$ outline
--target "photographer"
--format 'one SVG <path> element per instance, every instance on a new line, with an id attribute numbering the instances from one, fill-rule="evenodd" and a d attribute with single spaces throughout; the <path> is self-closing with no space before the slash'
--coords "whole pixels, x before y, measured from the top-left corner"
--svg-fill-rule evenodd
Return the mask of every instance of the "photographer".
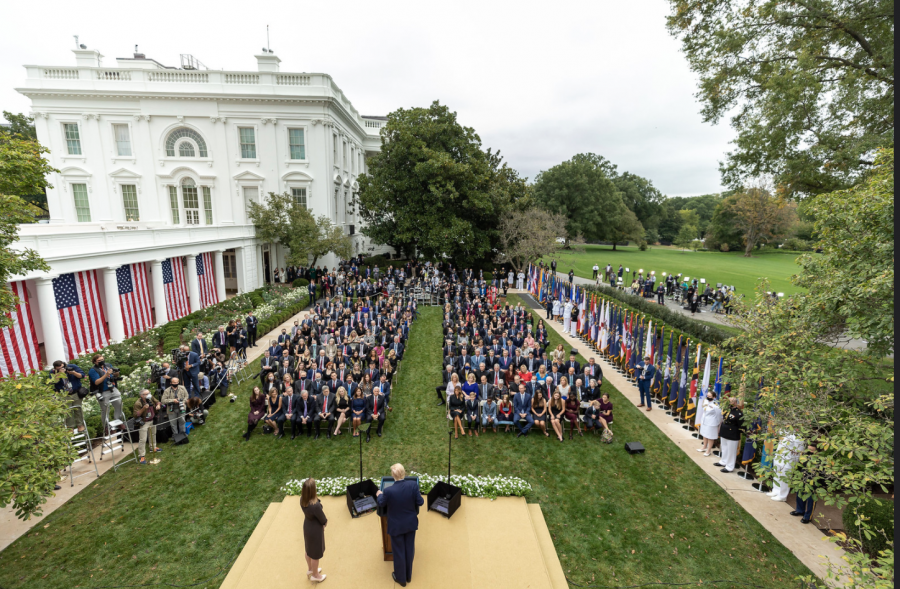
<path id="1" fill-rule="evenodd" d="M 105 363 L 103 355 L 98 353 L 92 357 L 93 365 L 88 374 L 90 385 L 90 391 L 95 394 L 100 405 L 101 425 L 104 434 L 108 433 L 108 412 L 111 404 L 114 410 L 114 418 L 124 423 L 126 419 L 122 407 L 121 396 L 116 385 L 116 380 L 119 375 L 118 370 Z"/>
<path id="2" fill-rule="evenodd" d="M 229 384 L 227 368 L 220 363 L 214 361 L 213 367 L 209 374 L 210 390 L 214 391 L 218 390 L 219 397 L 225 397 L 227 394 Z"/>
<path id="3" fill-rule="evenodd" d="M 187 417 L 191 422 L 195 426 L 203 425 L 209 412 L 203 405 L 200 399 L 196 397 L 192 397 L 187 400 L 186 407 Z"/>
<path id="4" fill-rule="evenodd" d="M 164 392 L 162 398 L 162 404 L 166 405 L 168 417 L 172 425 L 172 436 L 185 433 L 185 420 L 183 414 L 186 408 L 185 404 L 188 398 L 188 393 L 185 387 L 181 386 L 178 378 L 174 378 L 170 380 L 170 385 Z"/>
<path id="5" fill-rule="evenodd" d="M 154 419 L 157 413 L 161 408 L 160 402 L 151 395 L 149 389 L 143 389 L 133 408 L 133 417 L 135 425 L 139 427 L 139 464 L 146 465 L 146 460 L 145 455 L 147 439 L 149 432 L 151 453 L 161 452 L 161 449 L 156 446 L 156 426 L 154 423 Z"/>
<path id="6" fill-rule="evenodd" d="M 56 391 L 66 391 L 71 412 L 66 418 L 66 428 L 75 429 L 79 432 L 83 432 L 85 428 L 82 407 L 82 402 L 89 390 L 82 388 L 81 379 L 86 375 L 76 364 L 67 364 L 58 360 L 53 363 L 51 375 L 58 374 L 63 375 L 54 384 Z"/>
<path id="7" fill-rule="evenodd" d="M 164 362 L 160 365 L 164 371 L 157 382 L 157 391 L 161 394 L 169 385 L 172 378 L 178 378 L 178 370 L 172 367 L 169 362 Z"/>
<path id="8" fill-rule="evenodd" d="M 185 379 L 185 388 L 190 396 L 200 396 L 199 376 L 201 359 L 198 353 L 190 350 L 187 345 L 182 345 L 182 351 L 187 353 L 187 358 L 184 364 L 184 371 L 183 375 Z M 198 334 L 198 338 L 202 334 Z"/>

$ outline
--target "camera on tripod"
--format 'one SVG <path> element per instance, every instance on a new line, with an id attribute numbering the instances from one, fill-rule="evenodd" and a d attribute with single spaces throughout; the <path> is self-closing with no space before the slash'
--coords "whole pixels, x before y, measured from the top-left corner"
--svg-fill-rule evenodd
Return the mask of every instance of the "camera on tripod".
<path id="1" fill-rule="evenodd" d="M 151 374 L 150 372 L 149 380 L 154 383 L 159 383 L 162 378 L 166 375 L 168 371 L 160 365 L 155 363 L 151 363 L 150 366 Z"/>
<path id="2" fill-rule="evenodd" d="M 179 348 L 173 348 L 170 353 L 171 353 L 172 363 L 181 368 L 186 360 L 187 360 L 188 354 L 187 352 L 182 350 Z"/>

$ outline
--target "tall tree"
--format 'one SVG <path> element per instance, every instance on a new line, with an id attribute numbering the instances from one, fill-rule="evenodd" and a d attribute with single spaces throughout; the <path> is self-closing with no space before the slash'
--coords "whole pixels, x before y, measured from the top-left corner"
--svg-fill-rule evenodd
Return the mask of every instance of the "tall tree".
<path id="1" fill-rule="evenodd" d="M 674 242 L 675 245 L 682 249 L 682 251 L 690 247 L 693 242 L 696 238 L 696 235 L 698 231 L 696 226 L 684 224 L 681 228 Z"/>
<path id="2" fill-rule="evenodd" d="M 415 253 L 430 258 L 448 256 L 462 266 L 489 259 L 499 240 L 498 224 L 504 213 L 516 202 L 527 195 L 525 179 L 503 164 L 499 153 L 483 150 L 480 138 L 472 128 L 460 125 L 454 112 L 436 101 L 428 108 L 399 109 L 388 115 L 388 121 L 382 131 L 382 150 L 368 160 L 369 175 L 361 177 L 358 201 L 360 215 L 366 223 L 363 233 L 378 243 L 385 243 L 407 254 Z"/>
<path id="3" fill-rule="evenodd" d="M 286 193 L 269 193 L 264 204 L 250 202 L 249 216 L 255 227 L 257 237 L 264 241 L 277 242 L 287 247 L 286 264 L 300 266 L 315 265 L 319 258 L 332 252 L 341 259 L 349 259 L 352 255 L 352 243 L 341 227 L 333 224 L 327 216 L 314 217 L 308 209 L 297 202 L 293 195 Z"/>
<path id="4" fill-rule="evenodd" d="M 730 208 L 732 215 L 731 221 L 734 227 L 742 232 L 744 244 L 745 257 L 751 257 L 751 252 L 757 244 L 766 243 L 774 239 L 781 237 L 787 233 L 796 221 L 796 204 L 786 201 L 782 198 L 771 194 L 770 190 L 763 186 L 758 185 L 746 188 L 735 195 L 735 199 Z"/>
<path id="5" fill-rule="evenodd" d="M 566 230 L 569 236 L 582 235 L 587 242 L 614 238 L 615 226 L 620 226 L 631 235 L 635 218 L 625 204 L 612 179 L 616 176 L 615 166 L 599 155 L 589 153 L 576 155 L 571 159 L 540 173 L 536 178 L 534 188 L 536 202 L 548 210 L 562 215 L 567 219 Z"/>
<path id="6" fill-rule="evenodd" d="M 516 272 L 527 268 L 528 264 L 558 251 L 562 245 L 557 239 L 567 237 L 565 217 L 537 207 L 532 207 L 525 209 L 514 209 L 503 216 L 499 224 L 500 240 L 497 256 L 494 260 L 498 263 L 510 263 Z"/>
<path id="7" fill-rule="evenodd" d="M 33 118 L 23 114 L 17 114 L 6 111 L 3 111 L 3 116 L 9 124 L 4 127 L 0 127 L 0 136 L 4 135 L 9 136 L 16 136 L 22 139 L 37 141 L 37 136 Z"/>
<path id="8" fill-rule="evenodd" d="M 660 225 L 665 197 L 652 183 L 649 179 L 628 172 L 624 172 L 613 179 L 615 186 L 622 196 L 623 202 L 633 212 L 644 229 L 656 230 Z"/>
<path id="9" fill-rule="evenodd" d="M 687 197 L 670 197 L 666 199 L 666 202 L 671 204 L 676 210 L 690 210 L 695 212 L 698 218 L 697 227 L 700 233 L 705 233 L 712 218 L 717 205 L 727 196 L 733 193 L 733 191 L 726 191 L 726 192 Z"/>
<path id="10" fill-rule="evenodd" d="M 672 12 L 667 21 L 669 33 L 680 39 L 691 68 L 700 76 L 698 97 L 703 105 L 703 120 L 714 123 L 733 112 L 730 125 L 737 131 L 736 148 L 721 166 L 725 183 L 737 188 L 747 179 L 770 173 L 791 194 L 818 194 L 853 185 L 871 165 L 875 148 L 893 146 L 894 112 L 894 4 L 892 0 L 845 1 L 838 0 L 669 0 Z"/>
<path id="11" fill-rule="evenodd" d="M 808 289 L 778 302 L 766 295 L 767 283 L 761 283 L 756 299 L 749 306 L 736 301 L 737 311 L 730 320 L 746 330 L 741 337 L 725 341 L 715 353 L 728 359 L 731 383 L 743 383 L 746 421 L 773 425 L 753 434 L 757 447 L 791 432 L 807 446 L 815 442 L 818 451 L 800 454 L 800 468 L 790 470 L 787 482 L 796 493 L 809 494 L 826 504 L 855 511 L 873 500 L 873 493 L 887 491 L 894 481 L 893 361 L 885 357 L 894 352 L 894 169 L 892 148 L 878 155 L 874 168 L 856 188 L 815 197 L 810 206 L 823 253 L 800 256 L 800 272 L 792 281 Z M 854 586 L 892 587 L 892 579 L 879 579 L 870 572 L 883 569 L 876 561 L 893 564 L 893 542 L 888 555 L 870 555 L 849 551 Z M 866 340 L 865 349 L 846 349 L 850 337 Z M 858 522 L 869 533 L 892 534 L 893 530 L 875 531 L 863 517 Z M 757 467 L 764 476 L 772 477 L 772 465 Z"/>

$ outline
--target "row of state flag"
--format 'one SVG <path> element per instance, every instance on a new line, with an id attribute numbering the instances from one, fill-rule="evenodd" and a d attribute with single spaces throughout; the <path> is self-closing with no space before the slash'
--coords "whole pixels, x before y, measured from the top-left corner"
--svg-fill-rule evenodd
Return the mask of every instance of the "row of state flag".
<path id="1" fill-rule="evenodd" d="M 53 279 L 54 297 L 67 360 L 101 349 L 109 343 L 109 334 L 103 300 L 100 290 L 97 269 L 63 274 Z M 29 295 L 25 281 L 7 282 L 7 286 L 19 301 L 12 312 L 6 314 L 12 326 L 0 329 L 0 376 L 37 371 L 42 368 L 33 310 L 34 296 Z M 126 264 L 116 269 L 116 283 L 126 339 L 153 327 L 151 310 L 150 283 L 147 263 Z M 190 308 L 185 270 L 186 257 L 172 257 L 161 262 L 167 314 L 169 320 L 179 319 L 190 313 Z M 211 253 L 203 253 L 195 258 L 199 284 L 200 308 L 219 303 L 214 274 L 214 260 Z M 49 363 L 57 359 L 47 359 Z"/>
<path id="2" fill-rule="evenodd" d="M 539 302 L 546 305 L 551 301 L 569 299 L 579 311 L 575 328 L 578 333 L 610 361 L 619 366 L 628 374 L 633 375 L 637 361 L 649 356 L 657 370 L 650 390 L 676 414 L 683 416 L 695 429 L 699 429 L 703 402 L 710 387 L 713 374 L 713 360 L 708 350 L 704 359 L 702 355 L 702 344 L 693 342 L 681 333 L 676 340 L 674 329 L 668 329 L 668 340 L 665 326 L 652 321 L 641 314 L 573 283 L 549 270 L 531 264 L 528 271 L 527 288 Z M 717 399 L 730 390 L 731 384 L 724 382 L 724 358 L 719 358 L 715 365 L 715 380 L 711 383 Z M 753 442 L 748 438 L 744 445 L 741 460 L 745 465 L 753 461 L 755 454 Z M 761 425 L 757 423 L 750 429 L 759 430 Z M 701 362 L 703 366 L 702 378 L 700 374 Z"/>

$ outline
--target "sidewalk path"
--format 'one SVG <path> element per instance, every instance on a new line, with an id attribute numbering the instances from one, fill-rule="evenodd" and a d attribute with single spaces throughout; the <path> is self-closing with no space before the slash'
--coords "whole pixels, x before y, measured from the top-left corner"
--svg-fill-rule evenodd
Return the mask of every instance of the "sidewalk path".
<path id="1" fill-rule="evenodd" d="M 693 461 L 740 505 L 768 530 L 820 579 L 826 578 L 827 567 L 823 555 L 827 555 L 832 562 L 839 563 L 844 551 L 823 539 L 824 535 L 817 526 L 829 527 L 827 523 L 819 521 L 818 515 L 814 516 L 814 525 L 801 525 L 797 518 L 789 515 L 793 508 L 794 494 L 789 495 L 787 503 L 773 501 L 765 494 L 754 489 L 749 481 L 732 474 L 721 473 L 714 463 L 718 460 L 715 456 L 705 457 L 695 451 L 699 441 L 662 410 L 655 408 L 651 412 L 641 411 L 642 415 L 663 432 Z M 640 403 L 639 390 L 598 353 L 593 354 L 602 369 L 604 377 L 629 401 L 636 405 Z M 585 342 L 564 333 L 560 322 L 544 320 L 558 332 L 570 347 L 585 349 Z M 510 290 L 511 293 L 519 294 L 527 303 L 536 304 L 534 298 L 525 290 Z M 587 349 L 583 356 L 590 357 L 592 349 Z"/>
<path id="2" fill-rule="evenodd" d="M 43 516 L 33 516 L 30 520 L 24 521 L 16 517 L 15 511 L 10 505 L 0 509 L 0 552 L 33 528 L 42 525 L 42 520 L 48 515 L 64 504 L 98 478 L 93 473 L 93 465 L 84 461 L 77 464 L 74 469 L 75 477 L 88 471 L 92 474 L 75 479 L 73 487 L 67 474 L 59 483 L 61 489 L 48 499 L 43 506 Z M 249 348 L 247 354 L 248 360 L 252 362 L 263 355 L 269 339 L 276 338 L 282 328 L 291 329 L 294 321 L 303 319 L 311 312 L 307 309 L 295 315 L 268 333 L 258 338 L 258 346 L 254 348 Z M 101 476 L 113 467 L 113 462 L 108 455 L 102 460 L 98 460 L 97 464 Z M 123 454 L 117 452 L 116 457 L 118 461 Z M 99 450 L 95 448 L 95 456 L 99 458 Z"/>

